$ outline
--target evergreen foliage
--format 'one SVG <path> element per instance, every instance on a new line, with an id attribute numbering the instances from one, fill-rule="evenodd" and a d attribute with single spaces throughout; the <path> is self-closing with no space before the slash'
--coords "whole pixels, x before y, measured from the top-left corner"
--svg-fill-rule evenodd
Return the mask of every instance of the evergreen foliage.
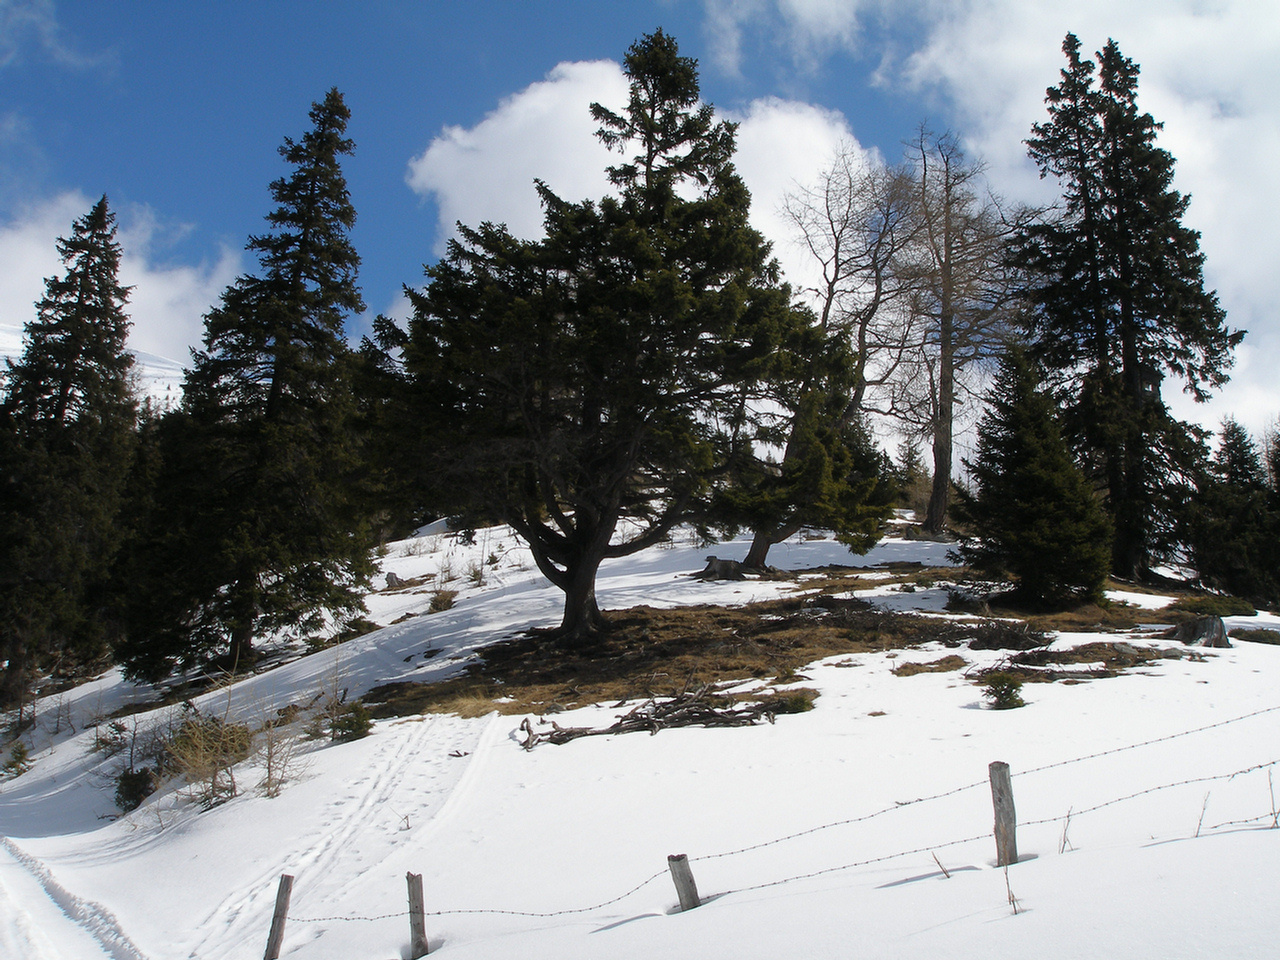
<path id="1" fill-rule="evenodd" d="M 24 355 L 8 365 L 0 421 L 0 654 L 7 661 L 0 684 L 0 706 L 20 702 L 35 671 L 74 668 L 103 655 L 110 624 L 105 587 L 117 542 L 117 521 L 133 450 L 133 432 L 137 409 L 131 381 L 133 358 L 125 346 L 130 322 L 124 312 L 129 290 L 117 281 L 120 253 L 114 216 L 103 196 L 56 246 L 66 273 L 46 280 L 46 293 L 36 305 L 37 317 L 26 325 Z"/>
<path id="2" fill-rule="evenodd" d="M 540 570 L 566 594 L 560 635 L 569 642 L 586 640 L 601 623 L 594 585 L 599 563 L 659 543 L 677 523 L 710 521 L 714 493 L 731 479 L 731 468 L 761 431 L 751 405 L 787 357 L 779 348 L 795 341 L 807 318 L 793 307 L 764 240 L 748 225 L 749 194 L 733 167 L 734 126 L 714 121 L 711 107 L 700 104 L 695 61 L 680 56 L 674 39 L 659 31 L 633 44 L 625 59 L 631 98 L 621 114 L 593 104 L 602 140 L 625 157 L 608 171 L 617 193 L 598 200 L 570 204 L 539 183 L 545 214 L 543 239 L 517 240 L 504 226 L 463 227 L 444 259 L 428 270 L 428 288 L 408 291 L 414 309 L 405 361 L 414 383 L 412 414 L 428 431 L 420 443 L 441 454 L 427 482 L 440 490 L 447 511 L 509 522 L 528 541 Z"/>
<path id="3" fill-rule="evenodd" d="M 1201 476 L 1185 515 L 1185 538 L 1191 562 L 1203 586 L 1241 597 L 1266 608 L 1280 605 L 1280 493 L 1269 480 L 1257 448 L 1247 431 L 1232 418 L 1223 423 L 1216 455 Z"/>
<path id="4" fill-rule="evenodd" d="M 260 259 L 260 274 L 240 276 L 206 317 L 204 343 L 186 376 L 182 406 L 159 426 L 156 506 L 136 559 L 154 592 L 132 610 L 129 634 L 118 653 L 132 674 L 155 679 L 174 667 L 226 653 L 232 665 L 249 659 L 255 636 L 270 630 L 313 631 L 363 611 L 360 593 L 371 572 L 354 397 L 351 384 L 354 362 L 344 336 L 344 318 L 364 307 L 355 279 L 360 260 L 348 237 L 356 216 L 339 162 L 354 149 L 345 132 L 350 113 L 336 88 L 310 110 L 311 129 L 297 142 L 287 137 L 279 151 L 292 171 L 269 186 L 277 206 L 266 218 L 271 229 L 247 243 Z"/>
<path id="5" fill-rule="evenodd" d="M 791 422 L 781 462 L 762 460 L 749 448 L 742 450 L 746 461 L 736 473 L 736 482 L 723 491 L 715 510 L 730 531 L 739 526 L 752 530 L 754 540 L 742 564 L 753 569 L 765 568 L 768 549 L 807 526 L 832 530 L 839 540 L 861 555 L 877 543 L 892 507 L 895 489 L 885 481 L 886 463 L 861 420 L 848 420 L 848 405 L 845 393 L 820 387 L 804 389 L 795 400 L 782 406 Z"/>
<path id="6" fill-rule="evenodd" d="M 1057 424 L 1053 401 L 1041 385 L 1041 375 L 1020 348 L 1013 347 L 1001 361 L 1000 374 L 988 398 L 989 407 L 979 426 L 977 462 L 969 464 L 977 490 L 971 493 L 962 492 L 955 508 L 958 517 L 973 528 L 956 552 L 960 560 L 988 574 L 1016 577 L 1015 598 L 1030 605 L 1056 605 L 1072 600 L 1098 599 L 1108 571 L 1110 526 L 1101 505 L 1074 462 Z"/>
<path id="7" fill-rule="evenodd" d="M 1105 486 L 1115 532 L 1112 549 L 1114 571 L 1125 578 L 1144 575 L 1153 554 L 1168 546 L 1173 509 L 1200 455 L 1200 439 L 1194 429 L 1171 418 L 1158 390 L 1166 373 L 1175 376 L 1195 399 L 1203 400 L 1227 379 L 1232 350 L 1244 333 L 1228 329 L 1215 293 L 1204 288 L 1199 234 L 1181 223 L 1189 200 L 1172 187 L 1174 158 L 1155 143 L 1161 125 L 1137 107 L 1138 66 L 1122 54 L 1113 40 L 1098 54 L 1098 64 L 1081 58 L 1079 40 L 1069 33 L 1062 47 L 1068 60 L 1058 85 L 1047 90 L 1049 121 L 1035 125 L 1027 147 L 1043 176 L 1054 176 L 1064 187 L 1061 215 L 1020 229 L 1014 245 L 1014 262 L 1029 273 L 1030 326 L 1037 356 L 1064 380 L 1064 396 L 1071 397 L 1065 421 L 1069 437 L 1089 469 Z"/>

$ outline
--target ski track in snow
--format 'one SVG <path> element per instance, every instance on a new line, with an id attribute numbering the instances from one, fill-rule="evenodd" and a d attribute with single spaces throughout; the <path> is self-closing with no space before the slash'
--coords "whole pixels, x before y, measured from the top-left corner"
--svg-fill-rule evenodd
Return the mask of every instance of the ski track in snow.
<path id="1" fill-rule="evenodd" d="M 65 888 L 42 861 L 24 851 L 7 837 L 0 837 L 0 847 L 12 861 L 26 870 L 39 884 L 52 903 L 66 920 L 88 934 L 101 949 L 104 956 L 117 960 L 148 960 L 147 956 L 134 944 L 121 927 L 115 915 L 101 904 L 79 897 Z M 0 881 L 0 901 L 5 903 L 5 914 L 14 917 L 7 926 L 0 928 L 0 946 L 6 947 L 5 956 L 26 958 L 58 958 L 64 956 L 41 931 L 31 914 L 12 901 L 5 886 Z M 12 937 L 16 947 L 7 942 Z"/>
<path id="2" fill-rule="evenodd" d="M 193 960 L 222 956 L 238 956 L 236 945 L 256 939 L 269 927 L 280 874 L 296 876 L 290 912 L 304 919 L 291 921 L 296 927 L 317 912 L 342 915 L 350 893 L 369 871 L 384 867 L 385 855 L 406 843 L 397 808 L 397 797 L 405 798 L 402 809 L 420 809 L 421 797 L 448 792 L 432 817 L 416 830 L 410 823 L 408 843 L 417 845 L 459 806 L 457 798 L 467 790 L 487 745 L 492 744 L 496 715 L 479 734 L 476 725 L 440 715 L 398 722 L 417 726 L 409 736 L 386 737 L 356 777 L 346 782 L 328 803 L 318 832 L 303 839 L 218 904 L 195 928 L 193 945 L 188 955 Z M 465 769 L 459 775 L 455 751 L 470 754 Z M 451 790 L 446 781 L 456 778 Z"/>

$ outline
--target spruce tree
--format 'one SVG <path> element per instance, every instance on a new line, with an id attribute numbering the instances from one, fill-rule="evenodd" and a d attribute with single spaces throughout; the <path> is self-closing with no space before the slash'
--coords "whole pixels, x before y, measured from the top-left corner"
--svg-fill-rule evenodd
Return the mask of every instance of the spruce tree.
<path id="1" fill-rule="evenodd" d="M 968 463 L 976 490 L 962 493 L 955 507 L 958 518 L 972 529 L 956 552 L 960 560 L 990 575 L 1012 575 L 1016 580 L 1014 598 L 1032 606 L 1053 605 L 1075 600 L 1098 599 L 1108 570 L 1110 525 L 1100 503 L 1075 464 L 1057 423 L 1053 398 L 1043 389 L 1040 373 L 1019 347 L 1012 347 L 1001 361 L 999 376 L 987 399 L 989 406 L 979 425 L 977 462 Z"/>
<path id="2" fill-rule="evenodd" d="M 440 453 L 432 479 L 446 493 L 448 509 L 510 523 L 530 545 L 539 568 L 566 596 L 559 635 L 567 642 L 587 641 L 603 624 L 594 589 L 600 562 L 635 552 L 663 540 L 678 523 L 710 521 L 715 492 L 729 480 L 742 448 L 759 434 L 751 407 L 805 317 L 793 307 L 763 238 L 748 223 L 750 196 L 732 165 L 734 126 L 715 121 L 711 107 L 700 103 L 696 62 L 680 55 L 674 39 L 660 31 L 635 42 L 624 59 L 631 97 L 621 113 L 593 105 L 601 140 L 624 157 L 608 171 L 617 195 L 571 204 L 539 185 L 545 211 L 543 238 L 521 242 L 499 225 L 464 228 L 444 259 L 429 269 L 427 289 L 408 292 L 414 308 L 406 363 L 416 385 L 413 416 L 436 429 L 424 442 Z"/>
<path id="3" fill-rule="evenodd" d="M 277 206 L 266 218 L 270 229 L 247 243 L 260 261 L 260 272 L 239 277 L 205 319 L 204 343 L 187 374 L 181 408 L 160 427 L 159 503 L 149 529 L 159 596 L 135 611 L 133 629 L 119 652 L 135 676 L 160 677 L 174 666 L 226 653 L 232 665 L 250 659 L 256 636 L 279 629 L 302 634 L 354 616 L 363 609 L 360 593 L 371 572 L 366 519 L 352 479 L 360 472 L 351 380 L 353 360 L 344 338 L 344 318 L 364 307 L 356 282 L 359 259 L 348 237 L 356 216 L 339 162 L 354 149 L 345 132 L 350 113 L 336 88 L 310 110 L 311 128 L 298 142 L 287 137 L 279 151 L 292 171 L 269 186 Z"/>
<path id="4" fill-rule="evenodd" d="M 1203 472 L 1184 515 L 1184 535 L 1190 561 L 1202 586 L 1246 598 L 1258 606 L 1274 607 L 1280 604 L 1280 493 L 1270 483 L 1257 447 L 1248 433 L 1236 420 L 1228 418 L 1223 424 L 1216 454 Z"/>
<path id="5" fill-rule="evenodd" d="M 66 273 L 46 280 L 46 293 L 36 305 L 37 317 L 26 325 L 24 355 L 8 365 L 0 417 L 0 475 L 4 488 L 0 503 L 0 655 L 7 661 L 0 686 L 0 706 L 20 701 L 35 671 L 72 668 L 103 655 L 109 624 L 106 584 L 118 537 L 117 520 L 132 452 L 137 405 L 131 381 L 133 357 L 125 348 L 130 323 L 123 309 L 130 291 L 118 282 L 120 254 L 114 217 L 104 195 L 56 246 Z"/>
<path id="6" fill-rule="evenodd" d="M 895 490 L 891 482 L 886 483 L 884 460 L 862 420 L 849 417 L 847 394 L 826 384 L 803 384 L 797 394 L 779 403 L 788 422 L 781 460 L 764 459 L 752 445 L 743 445 L 744 462 L 735 473 L 735 482 L 726 488 L 716 507 L 729 533 L 741 526 L 752 531 L 752 543 L 742 562 L 747 568 L 765 569 L 770 548 L 808 526 L 830 530 L 855 553 L 864 553 L 877 543 L 892 508 Z"/>
<path id="7" fill-rule="evenodd" d="M 1171 515 L 1200 450 L 1196 430 L 1173 419 L 1160 396 L 1160 382 L 1170 374 L 1198 401 L 1226 381 L 1232 350 L 1244 333 L 1229 330 L 1215 293 L 1204 288 L 1199 234 L 1181 223 L 1190 199 L 1172 188 L 1174 158 L 1155 143 L 1161 125 L 1137 107 L 1138 68 L 1111 40 L 1098 55 L 1098 64 L 1081 58 L 1078 38 L 1069 34 L 1062 46 L 1068 62 L 1058 85 L 1047 90 L 1049 121 L 1035 125 L 1027 146 L 1042 175 L 1057 178 L 1063 186 L 1061 215 L 1021 229 L 1014 242 L 1014 262 L 1029 274 L 1029 324 L 1038 357 L 1059 376 L 1069 403 L 1066 424 L 1070 438 L 1092 473 L 1104 484 L 1115 531 L 1112 552 L 1115 574 L 1129 578 L 1143 576 L 1154 554 L 1169 545 Z"/>

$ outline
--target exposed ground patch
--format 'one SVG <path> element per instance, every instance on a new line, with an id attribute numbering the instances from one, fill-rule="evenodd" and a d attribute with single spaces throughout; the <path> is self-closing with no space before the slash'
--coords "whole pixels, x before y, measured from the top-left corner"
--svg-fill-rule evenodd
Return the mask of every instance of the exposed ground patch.
<path id="1" fill-rule="evenodd" d="M 486 647 L 466 676 L 434 684 L 397 683 L 380 686 L 365 696 L 376 718 L 432 711 L 477 715 L 495 709 L 508 714 L 551 712 L 577 706 L 675 695 L 683 691 L 744 680 L 772 678 L 787 684 L 803 665 L 834 655 L 910 648 L 937 641 L 958 648 L 980 635 L 1006 634 L 1023 650 L 1028 635 L 1022 625 L 983 621 L 963 622 L 880 610 L 861 600 L 821 595 L 757 603 L 735 608 L 704 606 L 664 610 L 644 606 L 606 614 L 606 630 L 597 643 L 581 648 L 566 648 L 553 643 L 545 633 L 533 633 Z"/>

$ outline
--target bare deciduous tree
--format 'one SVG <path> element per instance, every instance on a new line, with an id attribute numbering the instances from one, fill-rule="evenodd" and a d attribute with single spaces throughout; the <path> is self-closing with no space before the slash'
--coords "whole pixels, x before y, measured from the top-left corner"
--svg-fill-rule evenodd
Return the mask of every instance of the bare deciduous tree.
<path id="1" fill-rule="evenodd" d="M 911 329 L 915 334 L 915 353 L 897 362 L 898 392 L 894 413 L 932 440 L 933 484 L 924 528 L 935 533 L 943 531 L 950 502 L 954 421 L 961 396 L 968 391 L 966 371 L 1000 355 L 1013 327 L 1017 281 L 1006 262 L 1005 245 L 1016 222 L 1028 215 L 1020 209 L 1007 214 L 999 200 L 986 189 L 982 163 L 969 161 L 952 134 L 935 135 L 923 128 L 911 148 L 909 162 L 913 183 L 915 225 L 909 273 Z"/>
<path id="2" fill-rule="evenodd" d="M 822 332 L 847 337 L 855 357 L 847 420 L 868 412 L 894 415 L 899 366 L 917 344 L 907 308 L 914 280 L 909 253 L 914 248 L 919 230 L 913 180 L 907 168 L 889 166 L 846 143 L 816 185 L 801 189 L 787 198 L 785 211 L 797 229 L 800 242 L 820 267 L 821 278 L 804 292 L 810 293 Z"/>

